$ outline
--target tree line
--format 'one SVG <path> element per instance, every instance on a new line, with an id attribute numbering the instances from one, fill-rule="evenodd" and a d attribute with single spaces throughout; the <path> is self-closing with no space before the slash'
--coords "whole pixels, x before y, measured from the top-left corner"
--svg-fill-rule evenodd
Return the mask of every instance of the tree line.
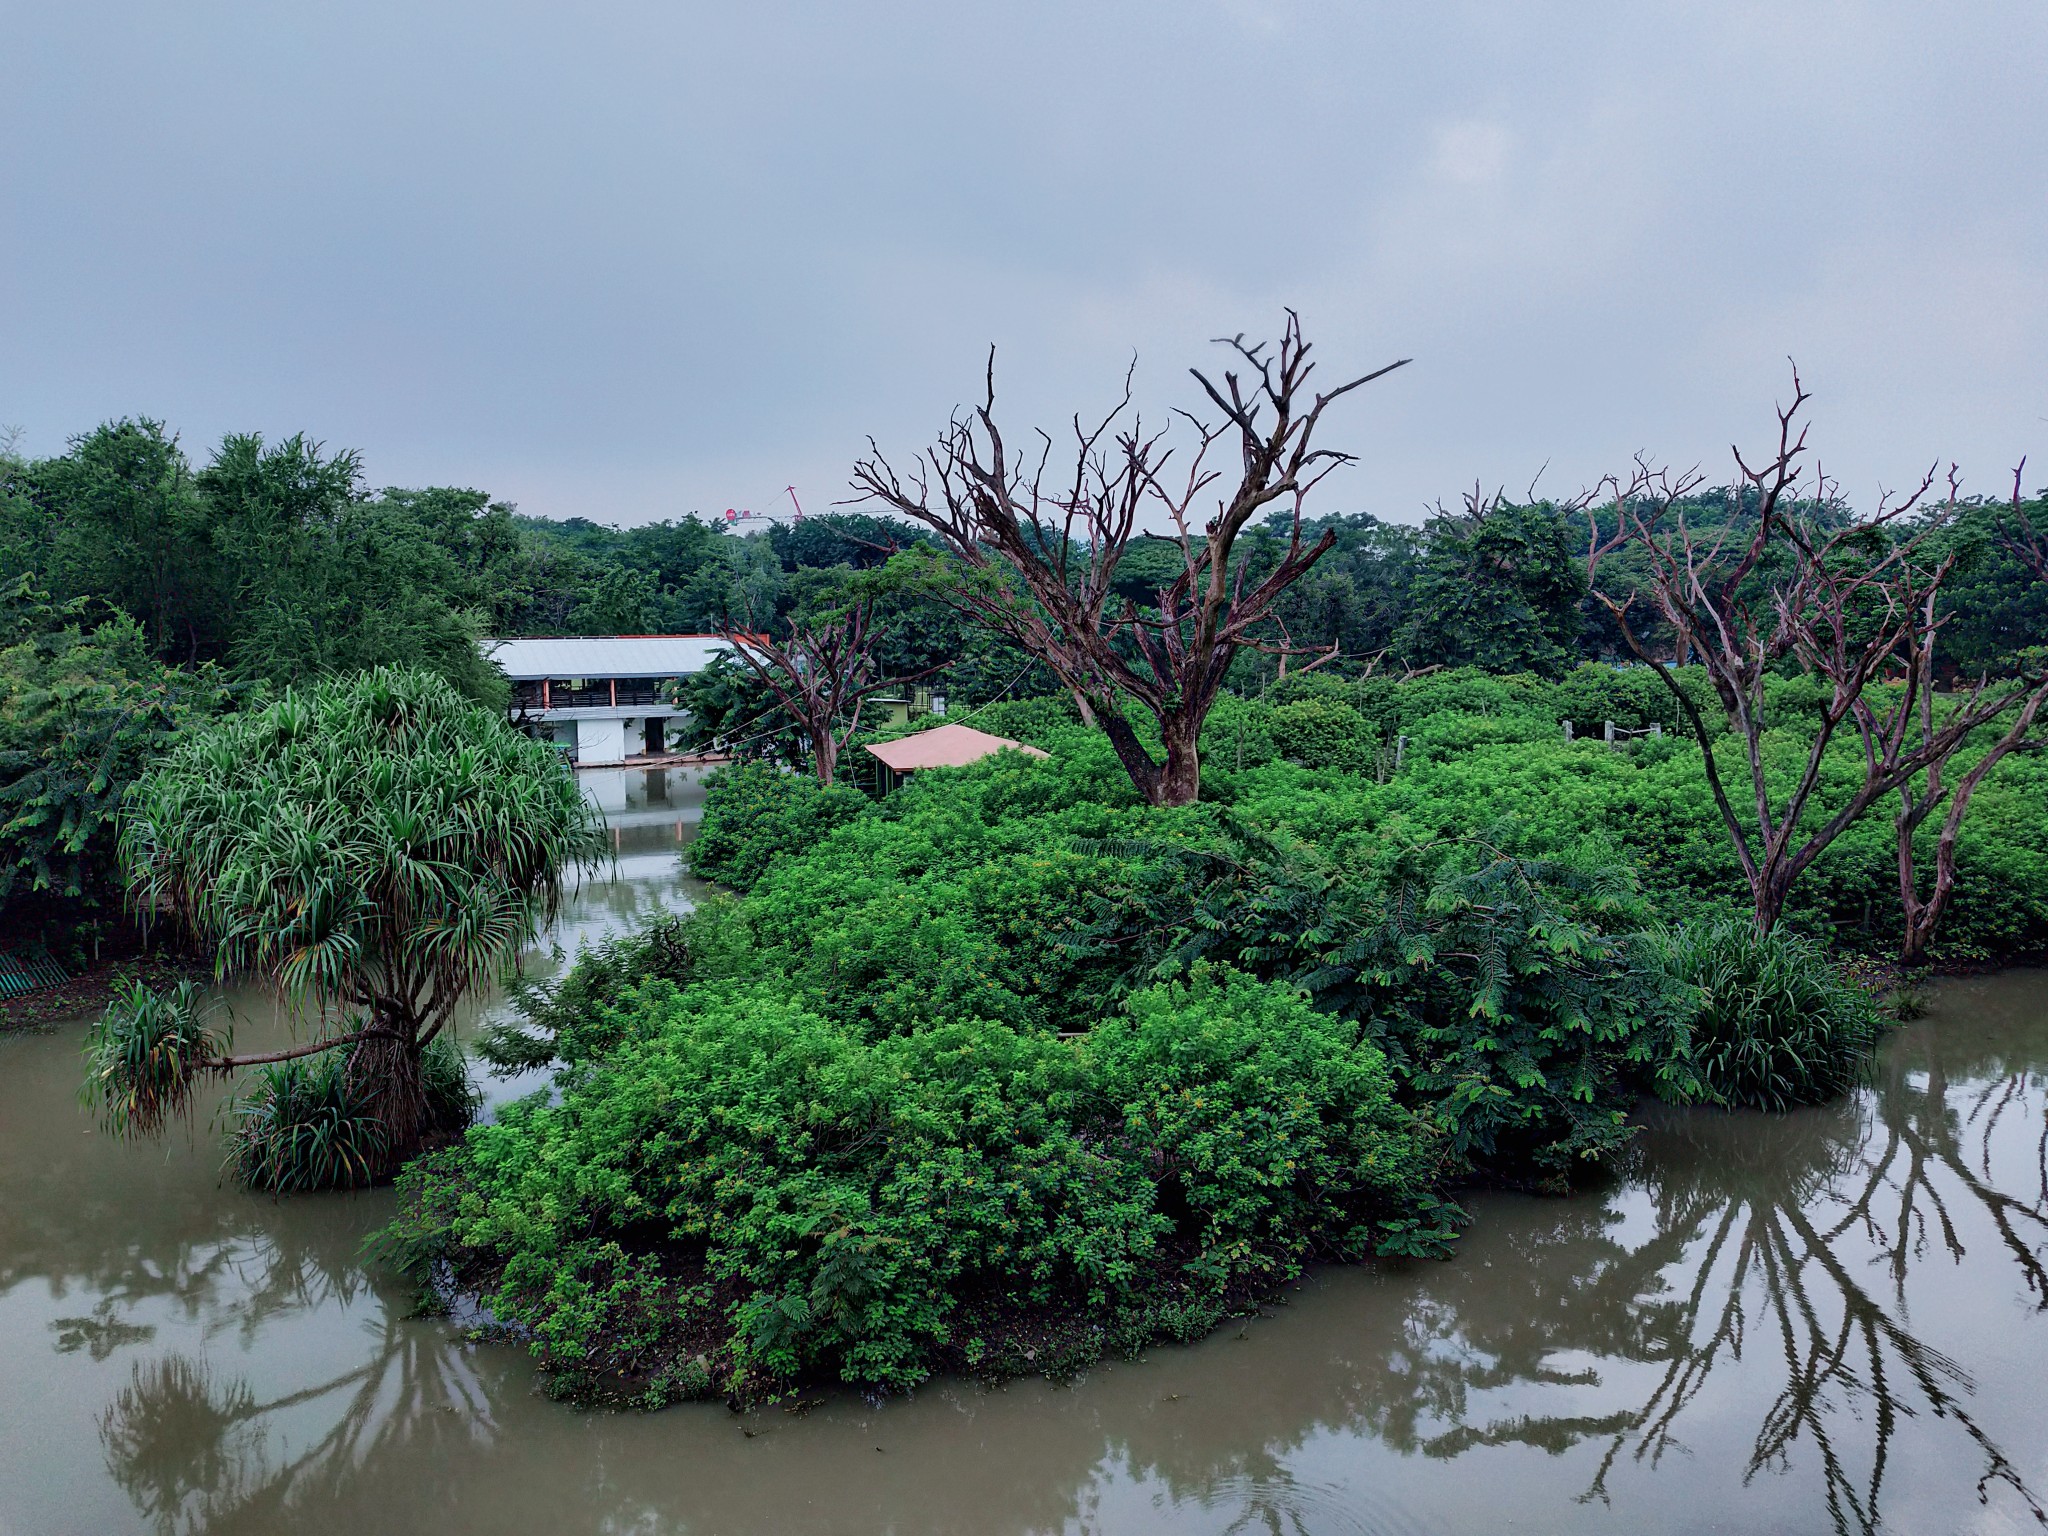
<path id="1" fill-rule="evenodd" d="M 1795 527 L 1830 541 L 1827 560 L 1868 559 L 1871 538 L 1941 576 L 1926 592 L 1923 701 L 1962 677 L 2015 677 L 2048 638 L 2048 587 L 2028 558 L 2048 520 L 2041 498 L 1928 495 L 1872 532 L 1828 485 L 1639 481 L 1567 501 L 1470 493 L 1416 524 L 1318 508 L 1318 481 L 1348 456 L 1313 441 L 1324 408 L 1377 374 L 1323 392 L 1292 316 L 1277 348 L 1231 343 L 1229 369 L 1200 380 L 1214 409 L 1183 445 L 1142 427 L 1127 397 L 1094 427 L 1078 426 L 1063 478 L 1001 437 L 992 391 L 902 472 L 877 454 L 854 471 L 867 507 L 744 536 L 692 516 L 627 529 L 533 516 L 470 487 L 370 488 L 357 452 L 231 433 L 199 464 L 164 422 L 139 416 L 102 424 L 45 459 L 0 451 L 0 904 L 17 931 L 98 935 L 110 920 L 109 837 L 120 790 L 190 714 L 236 708 L 292 684 L 399 663 L 439 674 L 470 699 L 502 706 L 505 684 L 477 644 L 488 635 L 718 632 L 756 636 L 776 648 L 696 680 L 683 697 L 704 740 L 840 747 L 861 690 L 813 689 L 823 722 L 797 705 L 818 654 L 841 654 L 869 685 L 915 677 L 963 704 L 1064 691 L 1109 734 L 1142 793 L 1172 803 L 1198 794 L 1201 721 L 1221 689 L 1253 694 L 1306 667 L 1344 677 L 1455 666 L 1557 679 L 1585 660 L 1700 661 L 1696 629 L 1712 616 L 1657 599 L 1664 544 L 1681 527 L 1694 550 L 1753 551 L 1723 606 L 1761 611 L 1800 563 Z M 1919 785 L 1919 819 L 1967 803 L 1967 788 L 1938 781 Z M 1796 672 L 1810 651 L 1789 635 L 1750 671 Z M 1780 882 L 1797 848 L 1765 853 L 1759 891 Z M 1870 653 L 1885 669 L 1904 658 L 1901 638 Z M 1852 708 L 1841 722 L 1878 741 Z"/>

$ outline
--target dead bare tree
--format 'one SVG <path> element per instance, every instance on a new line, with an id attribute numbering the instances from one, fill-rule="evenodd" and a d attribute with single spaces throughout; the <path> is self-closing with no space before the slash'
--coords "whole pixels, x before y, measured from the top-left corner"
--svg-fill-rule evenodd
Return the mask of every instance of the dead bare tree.
<path id="1" fill-rule="evenodd" d="M 1191 804 L 1199 795 L 1199 736 L 1233 659 L 1246 646 L 1283 654 L 1321 655 L 1295 647 L 1270 623 L 1274 601 L 1332 546 L 1334 533 L 1305 544 L 1301 516 L 1306 497 L 1327 473 L 1353 456 L 1312 445 L 1325 409 L 1343 395 L 1404 365 L 1406 358 L 1322 393 L 1310 390 L 1310 347 L 1290 310 L 1277 348 L 1226 339 L 1245 375 L 1226 370 L 1219 385 L 1192 369 L 1221 420 L 1180 413 L 1195 435 L 1184 467 L 1176 466 L 1164 432 L 1147 433 L 1132 408 L 1129 374 L 1118 406 L 1091 428 L 1075 417 L 1072 476 L 1048 481 L 1054 443 L 1041 431 L 1036 455 L 1014 453 L 995 421 L 992 351 L 981 405 L 955 416 L 943 438 L 902 478 L 874 445 L 853 473 L 857 499 L 878 504 L 936 531 L 965 570 L 947 588 L 947 599 L 1045 664 L 1107 735 L 1136 788 L 1153 805 Z M 1137 540 L 1156 540 L 1179 550 L 1180 567 L 1149 608 L 1116 594 L 1115 579 L 1123 555 Z M 1249 520 L 1276 502 L 1292 504 L 1288 545 L 1262 577 L 1232 555 Z M 1165 761 L 1157 762 L 1124 715 L 1124 702 L 1133 701 L 1156 720 Z M 1241 474 L 1216 467 L 1232 442 L 1240 452 Z M 1143 527 L 1148 518 L 1174 531 L 1160 534 Z M 1215 493 L 1213 515 L 1200 508 Z"/>
<path id="2" fill-rule="evenodd" d="M 1758 931 L 1775 926 L 1795 881 L 1834 840 L 1882 798 L 1900 792 L 1931 770 L 1937 774 L 1974 731 L 2024 702 L 2035 682 L 1980 680 L 1961 696 L 1935 702 L 1933 656 L 1939 592 L 1954 564 L 1936 536 L 1952 522 L 1954 507 L 1937 508 L 1909 528 L 1902 521 L 1921 507 L 1935 480 L 1932 470 L 1912 495 L 1887 498 L 1869 519 L 1831 528 L 1796 505 L 1807 431 L 1797 418 L 1809 397 L 1794 370 L 1792 403 L 1779 408 L 1777 449 L 1754 466 L 1735 449 L 1739 486 L 1756 497 L 1757 521 L 1745 533 L 1731 523 L 1704 537 L 1694 531 L 1678 504 L 1701 484 L 1697 472 L 1677 475 L 1639 461 L 1633 474 L 1605 479 L 1590 501 L 1613 508 L 1612 532 L 1593 514 L 1587 576 L 1632 650 L 1669 687 L 1701 748 L 1706 780 L 1750 889 Z M 1764 740 L 1766 680 L 1789 658 L 1826 684 L 1828 695 L 1790 787 L 1775 793 Z M 1707 673 L 1749 776 L 1743 809 L 1722 778 L 1714 734 L 1667 659 L 1645 644 L 1629 613 L 1644 598 L 1673 630 L 1678 654 L 1694 655 Z M 1818 826 L 1807 820 L 1832 746 L 1845 725 L 1860 734 L 1865 747 L 1862 782 L 1832 802 Z M 1626 547 L 1641 555 L 1647 590 L 1608 593 L 1597 580 L 1603 559 Z M 1817 477 L 1814 489 L 1823 501 L 1831 488 Z"/>
<path id="3" fill-rule="evenodd" d="M 875 653 L 886 631 L 874 621 L 874 598 L 864 595 L 835 608 L 790 622 L 788 639 L 776 640 L 751 619 L 743 628 L 727 620 L 717 633 L 809 739 L 814 768 L 821 783 L 833 783 L 840 754 L 858 728 L 866 701 L 884 689 L 905 684 L 934 670 L 930 667 L 907 675 L 890 675 L 880 667 Z"/>
<path id="4" fill-rule="evenodd" d="M 1909 966 L 1925 965 L 1930 944 L 1952 896 L 1956 874 L 1956 843 L 1975 791 L 2005 758 L 2029 743 L 2039 711 L 2048 700 L 2048 674 L 2032 682 L 2008 683 L 2002 694 L 2007 706 L 2017 705 L 2006 729 L 1951 786 L 1945 779 L 1946 757 L 1936 757 L 1899 788 L 1900 807 L 1895 817 L 1898 875 L 1904 922 L 1900 961 Z M 1944 619 L 1935 611 L 1942 584 L 1959 557 L 1952 547 L 1928 564 L 1907 562 L 1900 580 L 1901 594 L 1915 616 L 1896 658 L 1905 686 L 1891 693 L 1881 709 L 1860 701 L 1854 714 L 1868 761 L 1885 756 L 1894 740 L 1910 735 L 1923 749 L 1935 739 L 1938 719 L 1936 649 Z M 1915 848 L 1916 834 L 1946 799 L 1947 808 L 1936 836 L 1932 890 L 1922 896 Z M 2011 550 L 2042 579 L 2048 580 L 2048 558 L 2021 511 L 2016 472 L 2013 510 L 2024 537 L 2008 541 Z M 1953 522 L 1960 500 L 1959 476 L 1951 465 L 1941 522 Z M 1970 687 L 1967 703 L 1986 695 L 1989 680 L 1981 675 Z"/>

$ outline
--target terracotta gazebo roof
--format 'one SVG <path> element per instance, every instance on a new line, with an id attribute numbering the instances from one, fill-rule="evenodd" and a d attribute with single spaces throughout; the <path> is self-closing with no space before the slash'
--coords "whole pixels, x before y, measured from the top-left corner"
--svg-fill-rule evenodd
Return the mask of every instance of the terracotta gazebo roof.
<path id="1" fill-rule="evenodd" d="M 1034 747 L 979 731 L 961 724 L 948 724 L 889 742 L 865 746 L 865 750 L 898 773 L 934 767 L 964 766 L 999 751 L 1014 749 L 1039 758 L 1048 758 L 1049 754 Z"/>

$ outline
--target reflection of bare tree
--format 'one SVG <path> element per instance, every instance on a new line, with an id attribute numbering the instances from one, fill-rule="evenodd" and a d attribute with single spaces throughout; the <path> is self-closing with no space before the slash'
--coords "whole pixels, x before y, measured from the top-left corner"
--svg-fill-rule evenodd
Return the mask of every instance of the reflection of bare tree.
<path id="1" fill-rule="evenodd" d="M 334 1499 L 374 1461 L 402 1448 L 433 1453 L 458 1439 L 485 1444 L 496 1432 L 484 1391 L 459 1351 L 449 1348 L 439 1330 L 410 1326 L 388 1309 L 377 1326 L 376 1347 L 361 1365 L 326 1380 L 272 1397 L 262 1397 L 243 1379 L 220 1380 L 209 1364 L 174 1354 L 134 1366 L 131 1382 L 102 1414 L 100 1433 L 109 1470 L 140 1511 L 163 1532 L 271 1530 L 292 1510 Z M 323 1429 L 311 1437 L 272 1435 L 280 1415 L 292 1410 L 295 1429 L 305 1423 L 304 1409 L 318 1405 Z"/>
<path id="2" fill-rule="evenodd" d="M 1679 1117 L 1663 1128 L 1647 1181 L 1658 1232 L 1632 1251 L 1609 1246 L 1576 1278 L 1585 1295 L 1550 1326 L 1437 1371 L 1423 1394 L 1444 1408 L 1451 1429 L 1416 1437 L 1417 1448 L 1441 1456 L 1504 1440 L 1556 1449 L 1586 1437 L 1608 1440 L 1586 1497 L 1607 1500 L 1611 1473 L 1622 1458 L 1653 1467 L 1681 1442 L 1683 1420 L 1719 1367 L 1765 1354 L 1779 1358 L 1784 1380 L 1757 1429 L 1746 1474 L 1785 1469 L 1802 1441 L 1816 1454 L 1837 1531 L 1874 1532 L 1895 1437 L 1907 1419 L 1955 1425 L 1979 1460 L 1978 1495 L 2002 1484 L 2047 1526 L 2048 1512 L 1972 1411 L 1975 1384 L 1962 1366 L 1916 1336 L 1906 1322 L 1907 1279 L 1925 1261 L 1966 1257 L 1966 1208 L 1995 1233 L 2037 1307 L 2048 1304 L 2048 1142 L 2030 1139 L 2025 1195 L 2012 1175 L 2017 1137 L 1999 1131 L 2048 1119 L 2038 1075 L 2007 1072 L 1955 1089 L 1941 1069 L 1894 1050 L 1879 1090 L 1855 1107 L 1798 1116 Z M 1663 1363 L 1662 1374 L 1640 1406 L 1599 1419 L 1531 1416 L 1482 1426 L 1464 1422 L 1467 1391 L 1544 1379 L 1545 1362 L 1567 1349 Z M 1842 1251 L 1851 1235 L 1864 1240 L 1890 1281 L 1888 1297 L 1869 1290 Z"/>

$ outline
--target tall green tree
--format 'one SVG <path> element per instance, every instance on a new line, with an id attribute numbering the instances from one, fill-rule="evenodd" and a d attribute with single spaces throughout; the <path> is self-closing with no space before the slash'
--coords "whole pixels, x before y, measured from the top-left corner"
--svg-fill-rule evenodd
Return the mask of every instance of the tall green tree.
<path id="1" fill-rule="evenodd" d="M 116 818 L 125 792 L 182 727 L 217 712 L 230 701 L 222 680 L 210 666 L 191 671 L 164 666 L 153 657 L 140 626 L 120 612 L 95 625 L 86 622 L 84 599 L 55 605 L 24 576 L 0 592 L 0 934 L 41 940 L 79 962 L 120 922 L 121 893 L 114 860 Z"/>
<path id="2" fill-rule="evenodd" d="M 233 591 L 209 537 L 205 502 L 179 441 L 159 420 L 139 418 L 114 421 L 73 439 L 67 454 L 32 467 L 29 486 L 45 517 L 43 578 L 59 598 L 91 595 L 136 617 L 158 656 L 189 662 L 219 656 Z"/>
<path id="3" fill-rule="evenodd" d="M 1556 679 L 1576 663 L 1587 587 L 1582 554 L 1562 513 L 1550 502 L 1524 505 L 1473 495 L 1461 513 L 1442 513 L 1427 526 L 1427 548 L 1413 582 L 1411 611 L 1401 646 L 1410 665 L 1476 666 L 1495 673 L 1530 672 Z"/>
<path id="4" fill-rule="evenodd" d="M 230 435 L 198 478 L 216 546 L 237 580 L 230 660 L 240 674 L 281 686 L 330 674 L 400 663 L 431 669 L 480 702 L 503 702 L 502 682 L 479 656 L 477 642 L 487 625 L 488 609 L 477 571 L 464 567 L 459 506 L 450 506 L 445 492 L 369 498 L 362 488 L 359 461 L 352 452 L 329 454 L 299 434 L 267 448 L 259 435 Z"/>

